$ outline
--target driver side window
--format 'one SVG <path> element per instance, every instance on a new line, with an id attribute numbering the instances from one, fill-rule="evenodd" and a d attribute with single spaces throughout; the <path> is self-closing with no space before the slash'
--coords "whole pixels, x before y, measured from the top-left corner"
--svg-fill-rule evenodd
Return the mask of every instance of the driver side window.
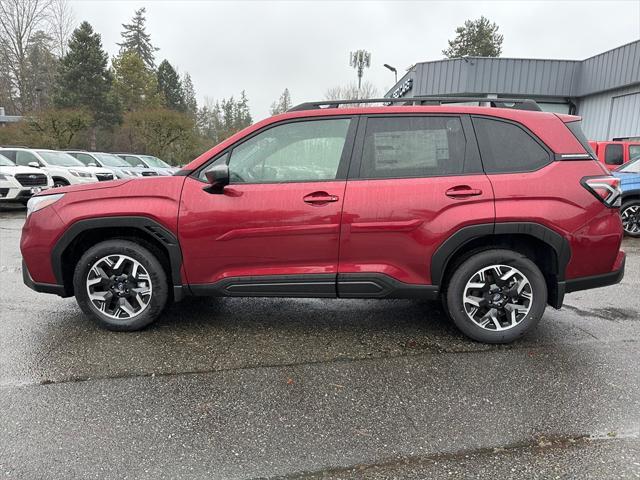
<path id="1" fill-rule="evenodd" d="M 324 119 L 289 123 L 273 127 L 257 135 L 234 148 L 229 159 L 230 179 L 232 183 L 259 183 L 315 181 L 332 180 L 336 178 L 350 122 L 350 119 Z"/>

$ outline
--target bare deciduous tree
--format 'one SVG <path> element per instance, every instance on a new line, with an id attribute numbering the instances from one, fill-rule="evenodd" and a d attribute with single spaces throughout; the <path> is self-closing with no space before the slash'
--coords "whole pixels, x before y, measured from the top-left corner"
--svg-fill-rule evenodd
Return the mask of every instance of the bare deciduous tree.
<path id="1" fill-rule="evenodd" d="M 52 0 L 51 4 L 49 21 L 50 25 L 50 35 L 54 40 L 56 54 L 61 58 L 66 54 L 69 39 L 74 28 L 75 19 L 73 11 L 67 0 Z"/>
<path id="2" fill-rule="evenodd" d="M 0 0 L 0 64 L 7 65 L 10 88 L 16 94 L 11 97 L 14 112 L 21 113 L 33 105 L 33 92 L 29 92 L 28 83 L 29 68 L 27 59 L 28 47 L 36 31 L 45 29 L 50 11 L 52 0 Z"/>
<path id="3" fill-rule="evenodd" d="M 325 94 L 325 99 L 330 100 L 354 100 L 372 98 L 376 98 L 378 95 L 378 91 L 374 84 L 367 81 L 363 81 L 359 90 L 358 85 L 354 83 L 343 86 L 336 86 L 327 90 Z M 359 106 L 369 106 L 369 104 L 364 103 Z"/>

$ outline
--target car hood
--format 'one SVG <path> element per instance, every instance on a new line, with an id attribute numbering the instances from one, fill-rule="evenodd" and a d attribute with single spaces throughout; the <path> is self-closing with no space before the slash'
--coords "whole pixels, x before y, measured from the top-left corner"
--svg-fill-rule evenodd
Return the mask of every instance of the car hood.
<path id="1" fill-rule="evenodd" d="M 615 172 L 614 171 L 614 176 L 615 176 L 620 179 L 622 184 L 640 182 L 640 173 Z"/>
<path id="2" fill-rule="evenodd" d="M 90 183 L 59 187 L 57 188 L 48 190 L 45 194 L 71 193 L 76 192 L 94 190 L 99 190 L 107 188 L 111 188 L 122 185 L 132 180 L 130 179 L 124 179 L 120 180 L 115 180 L 107 182 L 98 182 Z"/>
<path id="3" fill-rule="evenodd" d="M 112 173 L 112 171 L 106 168 L 100 167 L 87 166 L 83 168 L 89 171 L 94 174 L 107 174 Z M 70 169 L 74 169 L 76 167 L 69 167 Z"/>
<path id="4" fill-rule="evenodd" d="M 5 173 L 13 175 L 18 174 L 42 174 L 46 175 L 46 172 L 40 169 L 32 167 L 22 166 L 0 166 L 0 173 Z"/>

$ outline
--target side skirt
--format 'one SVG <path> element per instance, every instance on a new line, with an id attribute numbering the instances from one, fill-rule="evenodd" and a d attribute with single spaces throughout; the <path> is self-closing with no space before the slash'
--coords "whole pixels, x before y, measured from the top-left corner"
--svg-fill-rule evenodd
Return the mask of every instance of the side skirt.
<path id="1" fill-rule="evenodd" d="M 317 298 L 416 298 L 436 300 L 439 292 L 438 286 L 409 284 L 398 281 L 384 274 L 357 273 L 347 274 L 322 274 L 263 276 L 230 277 L 212 284 L 191 284 L 189 288 L 192 294 L 198 296 L 250 297 Z"/>

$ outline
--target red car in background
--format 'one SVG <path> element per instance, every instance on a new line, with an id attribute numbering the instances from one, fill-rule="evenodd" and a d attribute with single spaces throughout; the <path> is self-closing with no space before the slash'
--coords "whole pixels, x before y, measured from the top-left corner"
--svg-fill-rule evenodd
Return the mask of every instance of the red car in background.
<path id="1" fill-rule="evenodd" d="M 589 144 L 597 156 L 598 160 L 600 161 L 611 171 L 630 161 L 640 158 L 640 141 L 588 141 Z"/>

